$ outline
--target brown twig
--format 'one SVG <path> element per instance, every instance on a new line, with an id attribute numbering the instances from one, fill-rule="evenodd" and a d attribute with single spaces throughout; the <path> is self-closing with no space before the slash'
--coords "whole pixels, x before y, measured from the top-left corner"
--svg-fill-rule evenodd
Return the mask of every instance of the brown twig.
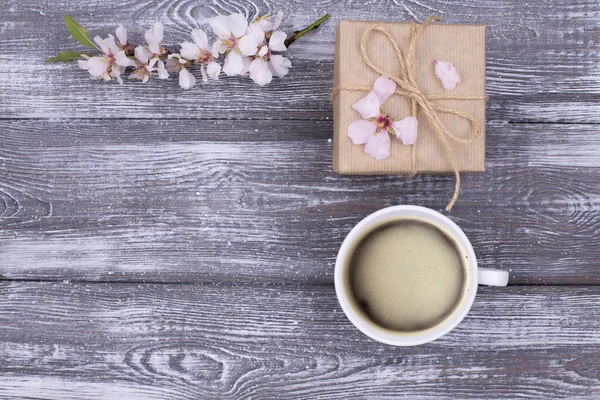
<path id="1" fill-rule="evenodd" d="M 305 28 L 299 31 L 295 31 L 293 35 L 286 39 L 284 43 L 287 48 L 292 44 L 298 39 L 309 32 L 316 29 L 327 20 L 330 18 L 330 14 L 326 14 L 326 15 L 322 17 Z"/>

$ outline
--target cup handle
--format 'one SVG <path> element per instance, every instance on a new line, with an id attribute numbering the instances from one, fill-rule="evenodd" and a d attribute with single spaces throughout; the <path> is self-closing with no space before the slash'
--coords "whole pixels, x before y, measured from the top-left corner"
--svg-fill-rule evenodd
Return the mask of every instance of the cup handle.
<path id="1" fill-rule="evenodd" d="M 492 286 L 507 286 L 509 277 L 508 271 L 496 269 L 486 268 L 478 268 L 478 283 L 483 285 Z"/>

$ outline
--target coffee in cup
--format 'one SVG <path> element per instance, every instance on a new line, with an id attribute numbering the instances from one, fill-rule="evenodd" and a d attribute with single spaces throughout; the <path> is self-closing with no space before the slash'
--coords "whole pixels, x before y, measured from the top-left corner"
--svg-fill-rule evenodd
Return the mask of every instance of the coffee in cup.
<path id="1" fill-rule="evenodd" d="M 344 312 L 353 324 L 369 337 L 384 343 L 401 346 L 417 345 L 435 340 L 449 332 L 463 320 L 472 306 L 477 290 L 477 285 L 506 286 L 508 281 L 508 273 L 502 270 L 479 268 L 472 245 L 462 230 L 447 217 L 435 211 L 422 207 L 405 205 L 390 207 L 371 214 L 356 225 L 343 242 L 337 257 L 335 271 L 335 285 L 337 297 Z"/>
<path id="2" fill-rule="evenodd" d="M 410 218 L 401 218 L 386 222 L 366 233 L 362 239 L 358 240 L 354 249 L 348 255 L 350 265 L 348 278 L 353 300 L 360 310 L 373 322 L 387 329 L 404 332 L 420 331 L 436 325 L 451 313 L 464 298 L 468 263 L 468 257 L 452 237 L 433 224 L 422 219 Z"/>

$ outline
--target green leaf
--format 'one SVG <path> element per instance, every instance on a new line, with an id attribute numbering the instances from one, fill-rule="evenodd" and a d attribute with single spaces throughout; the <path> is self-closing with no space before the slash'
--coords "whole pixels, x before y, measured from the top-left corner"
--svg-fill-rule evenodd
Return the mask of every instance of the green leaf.
<path id="1" fill-rule="evenodd" d="M 58 62 L 69 62 L 78 59 L 80 59 L 82 55 L 92 56 L 92 54 L 90 53 L 78 51 L 66 50 L 67 51 L 60 52 L 57 56 L 50 58 L 45 61 L 45 64 L 53 63 Z"/>
<path id="2" fill-rule="evenodd" d="M 73 38 L 83 45 L 87 47 L 94 48 L 98 48 L 96 44 L 90 38 L 87 30 L 80 25 L 77 21 L 67 14 L 64 15 L 64 16 L 67 27 Z"/>

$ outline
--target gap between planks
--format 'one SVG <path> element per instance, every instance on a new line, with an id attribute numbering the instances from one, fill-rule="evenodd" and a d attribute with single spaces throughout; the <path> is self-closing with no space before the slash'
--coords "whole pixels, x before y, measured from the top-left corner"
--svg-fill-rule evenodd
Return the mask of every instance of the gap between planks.
<path id="1" fill-rule="evenodd" d="M 129 280 L 108 280 L 104 279 L 100 280 L 72 279 L 37 279 L 15 278 L 0 278 L 0 283 L 66 283 L 70 284 L 127 285 L 169 285 L 192 286 L 205 286 L 236 287 L 263 288 L 292 287 L 298 288 L 305 287 L 323 287 L 334 286 L 334 282 L 328 282 L 316 281 L 312 282 L 292 281 L 287 282 L 283 281 L 263 282 L 243 280 L 238 281 L 232 280 L 200 280 L 196 281 L 192 280 L 188 281 L 159 281 L 137 280 L 133 279 Z M 516 284 L 511 284 L 509 280 L 509 286 L 514 287 L 555 287 L 563 289 L 571 287 L 575 288 L 600 287 L 600 282 L 596 283 L 593 280 L 588 283 L 569 283 L 551 282 L 553 283 L 520 282 Z"/>

